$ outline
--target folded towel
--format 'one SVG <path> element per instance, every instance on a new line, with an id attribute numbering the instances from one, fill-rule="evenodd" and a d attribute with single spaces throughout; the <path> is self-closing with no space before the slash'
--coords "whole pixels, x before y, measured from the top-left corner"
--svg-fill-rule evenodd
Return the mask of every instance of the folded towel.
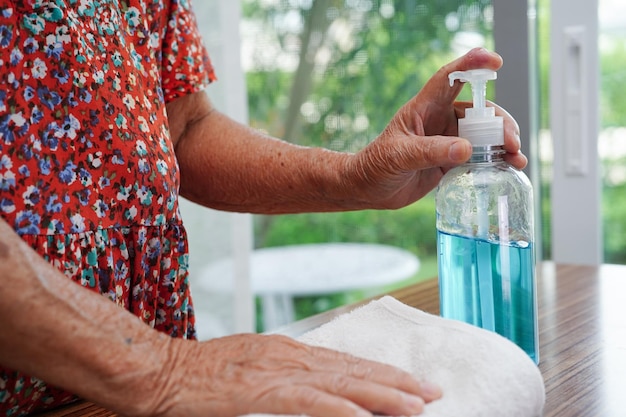
<path id="1" fill-rule="evenodd" d="M 527 354 L 513 343 L 495 333 L 454 320 L 444 319 L 408 306 L 389 296 L 385 296 L 362 307 L 340 316 L 328 323 L 301 336 L 299 340 L 307 344 L 331 348 L 365 358 L 391 364 L 441 386 L 443 391 L 443 398 L 425 405 L 423 417 L 538 417 L 542 415 L 545 398 L 545 390 L 542 377 L 537 367 Z"/>

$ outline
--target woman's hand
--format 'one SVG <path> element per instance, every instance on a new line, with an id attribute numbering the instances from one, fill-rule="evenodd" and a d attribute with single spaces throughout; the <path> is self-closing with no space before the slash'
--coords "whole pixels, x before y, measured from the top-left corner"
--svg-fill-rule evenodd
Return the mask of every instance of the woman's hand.
<path id="1" fill-rule="evenodd" d="M 482 49 L 474 49 L 462 57 L 444 66 L 431 78 L 417 95 L 400 109 L 379 137 L 353 157 L 346 176 L 351 186 L 361 191 L 361 198 L 378 208 L 400 208 L 421 198 L 436 186 L 447 169 L 467 161 L 472 153 L 471 144 L 466 140 L 458 137 L 458 119 L 464 116 L 465 110 L 471 103 L 454 102 L 462 88 L 462 83 L 457 83 L 450 88 L 448 77 L 450 72 L 482 68 L 497 70 L 503 64 L 500 56 Z M 520 169 L 526 165 L 527 159 L 520 151 L 519 127 L 515 121 L 506 111 L 492 103 L 487 104 L 496 107 L 496 115 L 504 117 L 505 160 Z"/>
<path id="2" fill-rule="evenodd" d="M 254 413 L 307 415 L 322 417 L 333 416 L 338 417 L 371 416 L 373 412 L 391 415 L 415 415 L 422 411 L 424 403 L 441 397 L 439 389 L 418 381 L 407 373 L 393 367 L 324 348 L 310 347 L 285 336 L 245 334 L 225 337 L 197 343 L 172 339 L 171 360 L 164 364 L 162 389 L 155 390 L 156 400 L 148 411 L 149 415 L 230 417 Z"/>

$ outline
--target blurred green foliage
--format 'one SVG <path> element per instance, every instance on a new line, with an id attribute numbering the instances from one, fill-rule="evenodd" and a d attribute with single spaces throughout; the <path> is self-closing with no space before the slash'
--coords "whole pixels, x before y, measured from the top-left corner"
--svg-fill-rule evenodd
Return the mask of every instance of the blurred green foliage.
<path id="1" fill-rule="evenodd" d="M 604 262 L 626 264 L 626 155 L 620 155 L 616 149 L 614 154 L 602 161 L 603 188 L 602 195 L 603 236 L 604 248 Z M 625 92 L 626 82 L 626 37 L 612 36 L 605 35 L 601 37 L 600 82 L 600 109 L 601 129 L 607 129 L 621 127 L 624 132 L 623 142 L 626 142 L 626 96 Z"/>
<path id="2" fill-rule="evenodd" d="M 251 126 L 295 143 L 353 152 L 363 147 L 383 130 L 398 108 L 415 95 L 432 74 L 459 54 L 453 47 L 474 35 L 488 48 L 492 48 L 492 0 L 337 0 L 263 1 L 243 0 L 244 23 L 254 39 L 254 46 L 247 57 L 247 85 Z M 334 241 L 345 242 L 351 241 L 385 243 L 409 250 L 419 257 L 422 267 L 412 281 L 436 275 L 436 239 L 434 199 L 432 194 L 412 205 L 397 211 L 367 211 L 340 213 L 322 213 L 255 217 L 255 245 L 272 246 Z M 603 51 L 601 74 L 602 126 L 626 126 L 626 102 L 623 98 L 626 81 L 626 47 L 622 41 Z M 626 263 L 626 185 L 605 182 L 604 194 L 605 256 L 608 262 Z M 549 2 L 538 1 L 540 104 L 540 128 L 549 129 Z M 357 293 L 298 299 L 296 305 L 298 318 L 319 312 L 362 295 Z M 550 256 L 550 168 L 548 163 L 541 183 L 544 256 Z M 626 165 L 626 158 L 607 163 Z M 466 88 L 459 99 L 470 99 Z M 488 96 L 493 99 L 493 90 L 488 90 Z"/>
<path id="3" fill-rule="evenodd" d="M 260 2 L 248 0 L 243 2 L 244 17 L 250 31 L 255 33 L 255 47 L 248 57 L 247 83 L 251 125 L 292 142 L 338 150 L 358 150 L 381 132 L 396 111 L 419 90 L 432 74 L 456 55 L 453 49 L 454 40 L 462 39 L 463 32 L 481 34 L 487 46 L 492 45 L 490 16 L 491 2 L 482 0 L 440 0 L 429 2 L 407 0 L 345 0 L 286 1 Z M 267 59 L 267 50 L 272 50 L 273 58 Z"/>
<path id="4" fill-rule="evenodd" d="M 352 152 L 362 148 L 382 131 L 398 109 L 415 94 L 439 68 L 460 53 L 453 48 L 469 34 L 478 34 L 485 46 L 491 47 L 492 9 L 490 0 L 440 0 L 428 2 L 412 0 L 357 0 L 259 1 L 244 0 L 243 11 L 247 33 L 254 39 L 254 47 L 247 57 L 247 85 L 251 126 L 294 143 Z M 366 211 L 342 213 L 322 213 L 255 217 L 255 244 L 260 247 L 320 242 L 372 242 L 389 244 L 412 251 L 421 261 L 420 272 L 408 281 L 436 276 L 436 238 L 434 197 L 430 195 L 411 206 L 395 211 Z M 299 318 L 318 312 L 364 294 L 355 293 L 296 299 L 296 310 Z M 470 99 L 470 91 L 464 91 L 462 99 Z"/>
<path id="5" fill-rule="evenodd" d="M 332 242 L 355 242 L 388 244 L 401 247 L 410 251 L 421 257 L 436 256 L 435 206 L 433 198 L 426 198 L 402 209 L 394 211 L 367 210 L 361 211 L 333 213 L 318 213 L 285 215 L 277 216 L 266 238 L 265 245 L 270 246 L 310 243 Z"/>

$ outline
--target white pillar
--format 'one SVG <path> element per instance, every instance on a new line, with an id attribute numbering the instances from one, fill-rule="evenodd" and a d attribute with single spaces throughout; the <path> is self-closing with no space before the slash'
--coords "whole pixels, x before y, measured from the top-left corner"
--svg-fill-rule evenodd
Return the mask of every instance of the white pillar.
<path id="1" fill-rule="evenodd" d="M 254 300 L 250 284 L 250 255 L 253 239 L 251 214 L 229 213 L 206 209 L 182 200 L 181 207 L 190 238 L 192 291 L 194 291 L 193 281 L 201 279 L 234 279 L 234 289 L 231 300 L 204 299 L 199 291 L 194 296 L 195 307 L 198 312 L 199 328 L 203 324 L 201 320 L 216 309 L 232 308 L 230 315 L 232 320 L 225 320 L 226 333 L 252 332 L 255 328 L 255 317 Z M 248 123 L 248 111 L 245 78 L 241 64 L 239 27 L 241 16 L 241 5 L 239 1 L 226 0 L 210 1 L 197 0 L 193 5 L 199 27 L 219 80 L 208 87 L 207 91 L 214 105 L 222 112 L 241 123 Z M 233 277 L 205 277 L 199 276 L 208 262 L 225 256 L 234 260 Z M 216 317 L 224 317 L 224 312 L 217 312 Z M 202 336 L 202 327 L 198 332 Z M 209 335 L 218 336 L 223 334 Z"/>

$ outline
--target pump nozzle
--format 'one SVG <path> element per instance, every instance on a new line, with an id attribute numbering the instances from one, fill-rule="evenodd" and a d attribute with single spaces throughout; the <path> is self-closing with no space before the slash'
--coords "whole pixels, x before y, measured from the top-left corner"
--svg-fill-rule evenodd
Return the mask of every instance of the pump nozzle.
<path id="1" fill-rule="evenodd" d="M 486 89 L 487 81 L 497 79 L 497 72 L 487 69 L 476 69 L 465 71 L 456 71 L 449 74 L 450 87 L 454 85 L 455 80 L 459 80 L 462 82 L 469 82 L 472 88 L 473 104 L 473 108 L 466 108 L 465 118 L 459 120 L 459 136 L 464 137 L 472 142 L 474 146 L 495 145 L 501 145 L 504 143 L 503 136 L 503 118 L 495 116 L 495 108 L 486 106 Z"/>
<path id="2" fill-rule="evenodd" d="M 449 74 L 450 87 L 454 85 L 454 81 L 458 79 L 462 82 L 468 82 L 471 84 L 473 99 L 473 107 L 477 109 L 485 108 L 486 86 L 488 81 L 497 79 L 497 74 L 495 71 L 486 69 L 475 69 L 477 70 L 460 71 L 456 71 Z"/>

